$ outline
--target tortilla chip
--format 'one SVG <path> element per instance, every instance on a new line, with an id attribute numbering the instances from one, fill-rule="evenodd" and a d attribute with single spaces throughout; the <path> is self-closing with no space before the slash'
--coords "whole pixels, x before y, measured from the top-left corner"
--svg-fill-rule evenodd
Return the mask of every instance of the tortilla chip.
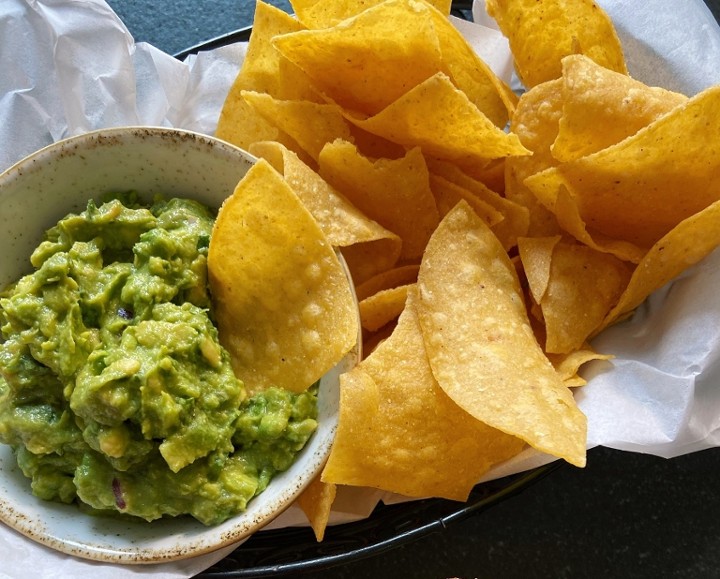
<path id="1" fill-rule="evenodd" d="M 279 100 L 267 94 L 248 91 L 242 91 L 242 96 L 254 109 L 270 123 L 292 138 L 310 158 L 317 162 L 320 152 L 325 144 L 337 138 L 349 139 L 351 134 L 350 127 L 343 117 L 336 105 L 314 103 L 309 101 Z"/>
<path id="2" fill-rule="evenodd" d="M 320 476 L 317 476 L 304 490 L 300 496 L 296 499 L 297 504 L 307 517 L 309 522 L 318 542 L 321 542 L 324 538 L 325 531 L 330 517 L 332 506 L 336 496 L 337 489 L 336 485 L 325 483 L 320 480 Z"/>
<path id="3" fill-rule="evenodd" d="M 548 354 L 548 357 L 566 386 L 570 387 L 584 386 L 587 382 L 581 375 L 577 374 L 582 366 L 594 360 L 611 360 L 614 356 L 606 354 L 601 354 L 595 351 L 588 344 L 584 344 L 580 349 L 567 354 Z"/>
<path id="4" fill-rule="evenodd" d="M 564 186 L 559 190 L 552 208 L 558 225 L 565 231 L 582 243 L 599 251 L 611 254 L 622 260 L 637 264 L 648 250 L 626 241 L 614 239 L 608 236 L 588 228 L 586 222 L 581 218 L 576 200 L 570 194 Z"/>
<path id="5" fill-rule="evenodd" d="M 380 273 L 356 287 L 356 293 L 359 301 L 371 296 L 380 291 L 416 282 L 419 265 L 415 264 L 406 264 Z"/>
<path id="6" fill-rule="evenodd" d="M 536 304 L 540 304 L 547 291 L 550 281 L 552 257 L 554 248 L 562 240 L 560 235 L 549 237 L 543 237 L 523 238 L 519 239 L 518 246 L 519 255 L 522 263 L 522 269 L 528 284 L 531 296 Z"/>
<path id="7" fill-rule="evenodd" d="M 476 208 L 472 198 L 492 206 L 503 218 L 492 224 L 487 218 L 486 222 L 491 225 L 493 231 L 507 250 L 513 248 L 517 243 L 518 237 L 526 236 L 529 226 L 529 211 L 526 207 L 499 194 L 480 181 L 469 175 L 455 164 L 436 160 L 428 160 L 428 166 L 431 172 L 431 184 L 433 175 L 443 178 L 466 191 L 468 195 L 463 195 L 477 213 L 482 216 L 481 211 Z M 443 215 L 448 212 L 444 210 Z"/>
<path id="8" fill-rule="evenodd" d="M 300 31 L 276 36 L 272 43 L 281 54 L 304 71 L 323 94 L 345 109 L 367 115 L 376 114 L 410 89 L 442 69 L 441 51 L 434 29 L 433 11 L 429 5 L 408 0 L 381 2 L 330 28 Z"/>
<path id="9" fill-rule="evenodd" d="M 402 158 L 407 153 L 407 149 L 403 146 L 368 132 L 353 124 L 351 127 L 351 141 L 362 155 L 371 158 L 377 159 L 381 158 L 394 159 Z"/>
<path id="10" fill-rule="evenodd" d="M 343 20 L 356 15 L 365 10 L 385 1 L 386 0 L 291 0 L 292 7 L 299 20 L 307 27 L 312 29 L 319 28 L 326 28 L 334 26 Z M 444 14 L 448 16 L 452 4 L 451 0 L 425 0 L 433 5 Z"/>
<path id="11" fill-rule="evenodd" d="M 615 306 L 598 329 L 596 333 L 613 323 L 622 319 L 636 308 L 652 293 L 662 287 L 685 270 L 705 257 L 720 245 L 720 220 L 720 200 L 683 221 L 653 246 L 638 265 L 634 272 L 626 289 Z"/>
<path id="12" fill-rule="evenodd" d="M 530 237 L 546 237 L 558 234 L 561 230 L 552 212 L 541 204 L 530 189 L 525 186 L 524 181 L 527 177 L 557 164 L 557 160 L 551 155 L 551 147 L 557 136 L 559 120 L 562 114 L 562 80 L 557 80 L 541 84 L 524 93 L 520 99 L 510 125 L 510 130 L 517 135 L 522 144 L 532 152 L 532 156 L 518 156 L 508 157 L 505 161 L 505 197 L 514 202 L 528 209 L 529 219 L 526 235 Z"/>
<path id="13" fill-rule="evenodd" d="M 526 155 L 530 152 L 522 145 L 516 135 L 506 132 L 493 124 L 444 73 L 437 73 L 410 90 L 376 115 L 366 118 L 347 116 L 350 121 L 367 131 L 408 147 L 420 147 L 427 155 L 460 163 L 485 165 L 491 160 L 514 155 Z"/>
<path id="14" fill-rule="evenodd" d="M 375 332 L 399 316 L 403 310 L 405 306 L 408 290 L 414 284 L 408 284 L 382 290 L 364 299 L 359 302 L 360 318 L 362 327 L 371 332 Z"/>
<path id="15" fill-rule="evenodd" d="M 414 305 L 414 291 L 409 291 L 407 305 L 392 335 L 378 346 L 374 353 L 349 372 L 341 376 L 341 408 L 337 434 L 321 480 L 326 482 L 374 487 L 413 497 L 435 496 L 464 501 L 473 487 L 491 466 L 520 452 L 524 445 L 519 439 L 500 432 L 474 419 L 451 400 L 437 384 L 428 363 Z"/>
<path id="16" fill-rule="evenodd" d="M 249 171 L 220 209 L 211 238 L 208 257 L 208 272 L 221 344 L 229 351 L 234 371 L 251 394 L 273 385 L 296 392 L 305 390 L 333 367 L 356 342 L 358 329 L 356 306 L 349 281 L 332 247 L 311 215 L 282 177 L 265 160 L 259 160 Z"/>
<path id="17" fill-rule="evenodd" d="M 374 332 L 363 331 L 363 347 L 362 352 L 363 358 L 366 358 L 372 354 L 379 345 L 391 336 L 397 324 L 397 319 Z"/>
<path id="18" fill-rule="evenodd" d="M 409 90 L 437 72 L 445 72 L 471 102 L 499 127 L 505 126 L 517 99 L 509 87 L 497 77 L 447 17 L 449 3 L 445 0 L 437 2 L 438 6 L 413 0 L 387 0 L 382 2 L 322 1 L 301 7 L 300 18 L 310 28 L 323 28 L 287 35 L 274 41 L 279 50 L 308 74 L 326 97 L 355 114 L 375 115 Z"/>
<path id="19" fill-rule="evenodd" d="M 521 240 L 520 253 L 526 272 L 539 272 L 541 275 L 527 275 L 534 299 L 540 305 L 545 326 L 546 338 L 545 353 L 567 354 L 580 348 L 599 325 L 617 302 L 630 280 L 633 267 L 609 254 L 600 252 L 571 240 L 560 240 L 555 237 L 542 240 Z M 549 266 L 545 280 L 545 268 Z M 550 247 L 550 257 L 546 250 Z"/>
<path id="20" fill-rule="evenodd" d="M 552 146 L 552 154 L 557 160 L 567 162 L 594 153 L 619 142 L 628 137 L 687 100 L 684 95 L 656 87 L 650 87 L 623 74 L 612 71 L 600 66 L 587 57 L 580 55 L 570 55 L 562 60 L 563 100 L 563 110 L 557 137 Z"/>
<path id="21" fill-rule="evenodd" d="M 402 243 L 399 237 L 365 216 L 342 195 L 326 182 L 294 153 L 279 143 L 271 142 L 255 143 L 249 148 L 252 154 L 266 159 L 281 174 L 316 220 L 328 240 L 334 247 L 345 248 L 358 244 L 367 244 L 369 252 L 360 265 L 353 262 L 349 266 L 354 275 L 359 266 L 362 271 L 358 272 L 358 279 L 365 279 L 368 275 L 387 270 L 394 266 L 399 257 Z"/>
<path id="22" fill-rule="evenodd" d="M 429 184 L 429 178 L 424 159 L 419 149 L 410 149 L 402 159 L 379 159 L 374 161 L 361 155 L 355 146 L 349 142 L 338 140 L 325 146 L 321 152 L 319 160 L 319 172 L 322 177 L 345 196 L 366 215 L 397 235 L 402 239 L 401 259 L 417 259 L 421 256 L 428 239 L 439 221 L 439 216 Z"/>
<path id="23" fill-rule="evenodd" d="M 452 210 L 460 200 L 464 200 L 471 206 L 478 216 L 482 218 L 485 223 L 492 228 L 500 223 L 504 220 L 504 216 L 496 209 L 492 205 L 477 197 L 462 187 L 438 175 L 430 174 L 430 185 L 438 207 L 439 215 L 442 217 Z"/>
<path id="24" fill-rule="evenodd" d="M 255 111 L 243 98 L 241 92 L 247 90 L 268 93 L 280 98 L 300 98 L 311 99 L 312 94 L 318 95 L 310 86 L 307 77 L 297 67 L 286 62 L 270 43 L 271 38 L 278 34 L 297 31 L 304 28 L 298 21 L 280 9 L 259 0 L 256 5 L 253 30 L 241 68 L 223 104 L 215 136 L 246 149 L 250 143 L 261 140 L 284 140 L 278 129 Z"/>
<path id="25" fill-rule="evenodd" d="M 471 178 L 483 184 L 492 191 L 497 193 L 503 195 L 505 191 L 505 176 L 506 162 L 507 158 L 501 158 L 491 161 L 481 167 L 470 165 L 464 165 L 459 168 Z"/>
<path id="26" fill-rule="evenodd" d="M 360 284 L 381 272 L 393 267 L 396 260 L 395 246 L 393 245 L 391 249 L 392 253 L 387 253 L 388 243 L 384 238 L 379 240 L 343 247 L 340 250 L 350 271 L 354 284 Z"/>
<path id="27" fill-rule="evenodd" d="M 462 408 L 479 420 L 493 427 L 523 439 L 538 450 L 560 457 L 577 466 L 584 466 L 587 421 L 536 340 L 527 315 L 519 282 L 513 265 L 501 245 L 484 222 L 474 214 L 467 203 L 461 202 L 443 220 L 429 242 L 418 276 L 418 314 L 432 371 L 442 389 Z"/>
<path id="28" fill-rule="evenodd" d="M 720 133 L 720 85 L 705 90 L 623 141 L 593 154 L 528 177 L 524 182 L 547 208 L 552 210 L 562 188 L 566 188 L 577 207 L 580 218 L 594 230 L 613 239 L 624 241 L 648 249 L 682 220 L 702 210 L 720 198 L 720 143 L 705 136 Z"/>
<path id="29" fill-rule="evenodd" d="M 451 3 L 447 0 L 424 3 L 413 0 L 362 1 L 358 0 L 320 0 L 309 5 L 306 1 L 300 3 L 298 17 L 309 28 L 323 28 L 277 40 L 280 51 L 309 74 L 327 97 L 349 110 L 370 115 L 376 114 L 411 88 L 437 72 L 445 72 L 459 89 L 497 126 L 504 128 L 517 99 L 511 89 L 497 77 L 447 17 Z M 373 75 L 365 74 L 372 69 Z"/>
<path id="30" fill-rule="evenodd" d="M 435 29 L 441 50 L 443 66 L 441 70 L 446 73 L 456 87 L 466 95 L 469 101 L 477 107 L 492 123 L 501 128 L 505 128 L 514 111 L 518 99 L 510 87 L 500 79 L 478 54 L 456 26 L 443 14 L 433 10 Z"/>
<path id="31" fill-rule="evenodd" d="M 509 41 L 518 76 L 525 86 L 529 88 L 561 76 L 561 62 L 563 57 L 572 54 L 583 54 L 608 69 L 627 74 L 627 70 L 621 44 L 611 19 L 593 0 L 486 0 L 486 8 L 489 15 L 495 19 L 500 29 Z"/>

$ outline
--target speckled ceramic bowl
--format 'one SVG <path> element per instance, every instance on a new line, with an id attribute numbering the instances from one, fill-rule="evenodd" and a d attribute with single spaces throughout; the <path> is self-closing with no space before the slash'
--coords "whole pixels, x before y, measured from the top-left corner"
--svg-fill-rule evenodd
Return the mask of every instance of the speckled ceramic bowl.
<path id="1" fill-rule="evenodd" d="M 125 127 L 96 131 L 51 145 L 26 158 L 0 175 L 0 288 L 29 271 L 29 255 L 41 240 L 42 233 L 70 211 L 84 210 L 87 200 L 105 192 L 134 190 L 151 195 L 156 193 L 193 198 L 213 206 L 219 206 L 255 161 L 245 152 L 224 142 L 195 133 L 164 128 Z M 282 512 L 321 469 L 327 457 L 337 423 L 339 374 L 356 364 L 359 352 L 355 349 L 321 380 L 319 396 L 319 427 L 291 468 L 274 479 L 265 491 L 251 502 L 247 511 L 217 526 L 208 528 L 190 518 L 162 519 L 151 523 L 89 516 L 80 512 L 78 507 L 43 501 L 31 495 L 29 481 L 20 473 L 10 447 L 0 444 L 0 520 L 33 540 L 60 551 L 88 559 L 128 564 L 165 562 L 210 552 L 239 541 L 260 528 Z"/>

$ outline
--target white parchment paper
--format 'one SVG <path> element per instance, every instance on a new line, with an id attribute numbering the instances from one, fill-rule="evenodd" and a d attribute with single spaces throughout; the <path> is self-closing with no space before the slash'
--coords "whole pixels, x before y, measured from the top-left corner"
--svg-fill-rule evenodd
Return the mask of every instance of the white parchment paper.
<path id="1" fill-rule="evenodd" d="M 104 127 L 137 124 L 179 127 L 213 135 L 221 106 L 246 52 L 242 43 L 194 55 L 183 63 L 147 44 L 135 42 L 125 26 L 103 0 L 0 0 L 0 171 L 43 146 L 72 135 Z M 720 445 L 720 291 L 720 252 L 715 253 L 649 299 L 631 320 L 608 330 L 594 342 L 597 349 L 617 356 L 612 363 L 594 363 L 588 369 L 589 384 L 576 392 L 580 406 L 589 417 L 589 447 L 599 445 L 668 457 Z M 631 75 L 644 82 L 691 95 L 720 81 L 720 29 L 702 0 L 648 0 L 641 2 L 598 0 L 614 20 L 624 46 Z M 0 577 L 24 577 L 31 564 L 34 576 L 111 578 L 150 574 L 161 578 L 191 577 L 224 557 L 232 548 L 190 560 L 152 566 L 122 566 L 89 562 L 51 551 L 0 524 L 0 550 L 3 554 Z M 478 1 L 472 10 L 476 20 L 489 28 L 460 21 L 455 22 L 499 76 L 512 82 L 512 64 L 505 39 L 497 32 Z M 378 500 L 398 500 L 370 489 L 343 489 L 332 513 L 334 522 L 367 517 Z M 530 450 L 491 474 L 493 478 L 547 462 L 548 458 Z M 271 524 L 276 527 L 305 523 L 302 515 L 293 508 Z"/>

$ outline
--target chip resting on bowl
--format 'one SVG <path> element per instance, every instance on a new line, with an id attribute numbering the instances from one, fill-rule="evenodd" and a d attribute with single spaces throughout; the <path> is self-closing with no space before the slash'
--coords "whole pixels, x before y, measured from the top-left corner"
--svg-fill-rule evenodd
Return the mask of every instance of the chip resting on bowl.
<path id="1" fill-rule="evenodd" d="M 293 391 L 303 391 L 335 365 L 356 342 L 358 325 L 356 305 L 348 278 L 335 252 L 316 222 L 281 175 L 264 160 L 260 160 L 246 175 L 220 209 L 209 246 L 208 269 L 220 339 L 230 353 L 235 373 L 252 393 L 273 385 Z"/>
<path id="2" fill-rule="evenodd" d="M 316 220 L 330 243 L 341 251 L 355 283 L 360 283 L 369 277 L 393 267 L 400 255 L 402 241 L 399 236 L 383 227 L 358 210 L 349 200 L 324 180 L 292 151 L 278 142 L 267 141 L 253 144 L 250 148 L 251 153 L 266 160 L 281 174 Z"/>

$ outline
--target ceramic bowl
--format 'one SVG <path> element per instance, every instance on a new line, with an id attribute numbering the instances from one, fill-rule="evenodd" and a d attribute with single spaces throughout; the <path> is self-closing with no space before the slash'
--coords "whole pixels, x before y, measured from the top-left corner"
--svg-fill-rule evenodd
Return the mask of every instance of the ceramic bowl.
<path id="1" fill-rule="evenodd" d="M 53 144 L 29 156 L 0 175 L 0 247 L 4 248 L 0 268 L 0 288 L 30 271 L 29 256 L 41 240 L 42 233 L 70 211 L 83 211 L 87 201 L 105 192 L 135 190 L 142 194 L 187 197 L 218 207 L 256 160 L 249 154 L 222 141 L 195 133 L 173 129 L 149 127 L 123 127 L 92 132 Z M 319 471 L 327 458 L 337 424 L 339 375 L 357 362 L 359 352 L 355 349 L 321 380 L 319 392 L 319 427 L 290 469 L 276 476 L 265 491 L 250 502 L 247 511 L 215 527 L 207 527 L 189 517 L 165 518 L 148 523 L 140 520 L 88 516 L 75 506 L 42 501 L 31 494 L 29 482 L 19 470 L 10 447 L 0 444 L 0 520 L 35 541 L 65 553 L 93 560 L 126 564 L 166 562 L 207 553 L 240 541 L 265 525 L 287 508 Z"/>

